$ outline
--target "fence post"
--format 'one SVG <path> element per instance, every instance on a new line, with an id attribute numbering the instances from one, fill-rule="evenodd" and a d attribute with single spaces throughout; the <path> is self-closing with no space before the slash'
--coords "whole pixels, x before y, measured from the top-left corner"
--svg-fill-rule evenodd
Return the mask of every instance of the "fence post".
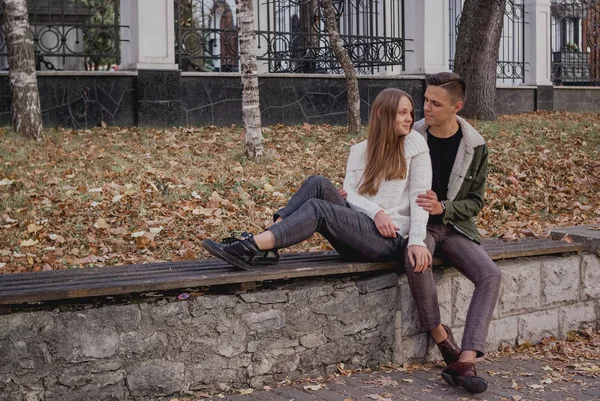
<path id="1" fill-rule="evenodd" d="M 121 43 L 121 62 L 120 69 L 133 70 L 149 69 L 156 70 L 178 70 L 175 60 L 174 1 L 170 0 L 121 0 L 120 4 L 121 20 L 121 25 L 130 27 L 122 30 L 123 40 L 129 40 Z"/>
<path id="2" fill-rule="evenodd" d="M 552 85 L 551 76 L 551 47 L 550 43 L 551 33 L 551 16 L 550 12 L 551 6 L 551 0 L 525 0 L 525 15 L 526 19 L 525 32 L 525 57 L 526 67 L 524 84 L 540 86 Z"/>
<path id="3" fill-rule="evenodd" d="M 449 0 L 405 0 L 405 31 L 407 52 L 406 53 L 406 72 L 417 74 L 431 74 L 449 70 Z"/>

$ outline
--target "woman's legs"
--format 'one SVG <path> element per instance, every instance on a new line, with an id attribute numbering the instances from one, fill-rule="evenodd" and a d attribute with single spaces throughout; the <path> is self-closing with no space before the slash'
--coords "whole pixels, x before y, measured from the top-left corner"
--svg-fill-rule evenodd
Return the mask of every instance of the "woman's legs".
<path id="1" fill-rule="evenodd" d="M 321 233 L 342 256 L 354 257 L 375 260 L 401 259 L 403 254 L 402 247 L 403 239 L 399 237 L 395 238 L 386 238 L 381 236 L 371 218 L 344 205 L 335 204 L 319 199 L 309 199 L 293 213 L 289 215 L 281 222 L 273 225 L 267 230 L 272 233 L 274 240 L 273 247 L 278 248 L 291 246 L 311 237 L 316 232 Z"/>
<path id="2" fill-rule="evenodd" d="M 314 175 L 307 178 L 296 192 L 290 199 L 285 207 L 282 208 L 275 213 L 273 219 L 276 224 L 280 222 L 285 218 L 293 214 L 306 202 L 311 199 L 319 199 L 342 206 L 346 206 L 346 202 L 339 193 L 337 189 L 330 180 L 323 176 L 319 175 Z M 276 248 L 275 241 L 275 237 L 272 231 L 267 230 L 253 237 L 257 247 L 261 250 L 268 250 Z"/>
<path id="3" fill-rule="evenodd" d="M 280 217 L 284 219 L 296 211 L 309 199 L 321 199 L 337 205 L 346 206 L 346 202 L 339 193 L 337 189 L 330 180 L 320 175 L 314 175 L 307 178 L 293 196 L 291 197 L 286 206 L 277 211 L 274 216 L 274 222 Z"/>

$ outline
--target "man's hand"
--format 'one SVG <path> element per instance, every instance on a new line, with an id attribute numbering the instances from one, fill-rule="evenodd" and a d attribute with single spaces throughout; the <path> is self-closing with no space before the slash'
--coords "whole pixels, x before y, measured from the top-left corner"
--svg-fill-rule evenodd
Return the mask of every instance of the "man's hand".
<path id="1" fill-rule="evenodd" d="M 420 273 L 426 270 L 426 268 L 432 264 L 432 257 L 427 247 L 418 245 L 410 245 L 407 251 L 407 255 L 415 273 Z"/>
<path id="2" fill-rule="evenodd" d="M 339 193 L 342 197 L 345 200 L 347 197 L 347 192 L 341 188 L 337 188 L 337 189 Z"/>
<path id="3" fill-rule="evenodd" d="M 439 215 L 443 213 L 444 209 L 442 206 L 440 201 L 438 201 L 437 195 L 433 190 L 428 190 L 426 193 L 420 194 L 417 197 L 416 203 L 429 213 L 431 215 Z"/>
<path id="4" fill-rule="evenodd" d="M 390 238 L 396 238 L 396 231 L 397 229 L 392 221 L 388 215 L 382 210 L 375 215 L 374 220 L 376 226 L 379 232 L 383 237 Z"/>

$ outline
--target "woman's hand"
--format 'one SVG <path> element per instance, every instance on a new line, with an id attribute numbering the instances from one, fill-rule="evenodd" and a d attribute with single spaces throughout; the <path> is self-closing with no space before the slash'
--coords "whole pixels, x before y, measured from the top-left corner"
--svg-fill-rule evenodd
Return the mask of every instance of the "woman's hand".
<path id="1" fill-rule="evenodd" d="M 342 188 L 337 188 L 338 192 L 342 197 L 345 200 L 347 197 L 347 192 Z"/>
<path id="2" fill-rule="evenodd" d="M 374 220 L 376 226 L 379 232 L 383 237 L 390 238 L 396 238 L 396 231 L 397 229 L 392 221 L 388 215 L 382 210 L 375 215 Z"/>
<path id="3" fill-rule="evenodd" d="M 410 262 L 414 269 L 414 273 L 420 273 L 426 270 L 426 268 L 432 264 L 432 257 L 427 247 L 418 245 L 412 245 L 408 247 L 407 254 Z"/>

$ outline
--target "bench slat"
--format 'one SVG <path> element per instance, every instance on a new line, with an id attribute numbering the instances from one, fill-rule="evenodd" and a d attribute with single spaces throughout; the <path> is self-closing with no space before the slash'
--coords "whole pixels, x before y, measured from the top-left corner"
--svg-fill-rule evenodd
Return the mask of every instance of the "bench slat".
<path id="1" fill-rule="evenodd" d="M 0 304 L 11 304 L 97 296 L 116 295 L 130 293 L 239 283 L 305 277 L 321 276 L 392 270 L 399 269 L 398 263 L 352 262 L 344 261 L 335 252 L 329 251 L 307 253 L 283 254 L 279 266 L 256 268 L 251 271 L 239 271 L 217 259 L 153 263 L 147 264 L 66 270 L 32 273 L 8 274 L 0 275 Z M 582 250 L 582 245 L 547 239 L 530 239 L 517 242 L 504 242 L 496 240 L 485 240 L 483 246 L 493 260 L 521 257 L 578 252 Z M 442 264 L 436 258 L 435 264 Z"/>
<path id="2" fill-rule="evenodd" d="M 34 302 L 74 298 L 125 294 L 129 293 L 142 292 L 227 284 L 234 284 L 251 281 L 261 281 L 330 275 L 350 274 L 394 269 L 398 265 L 393 263 L 350 263 L 338 261 L 333 263 L 323 263 L 317 267 L 302 267 L 264 268 L 253 271 L 252 279 L 249 281 L 249 272 L 225 269 L 208 274 L 196 274 L 183 277 L 161 276 L 144 279 L 135 279 L 124 282 L 79 283 L 72 286 L 60 286 L 53 288 L 22 290 L 0 289 L 0 304 L 12 304 L 26 302 Z"/>

